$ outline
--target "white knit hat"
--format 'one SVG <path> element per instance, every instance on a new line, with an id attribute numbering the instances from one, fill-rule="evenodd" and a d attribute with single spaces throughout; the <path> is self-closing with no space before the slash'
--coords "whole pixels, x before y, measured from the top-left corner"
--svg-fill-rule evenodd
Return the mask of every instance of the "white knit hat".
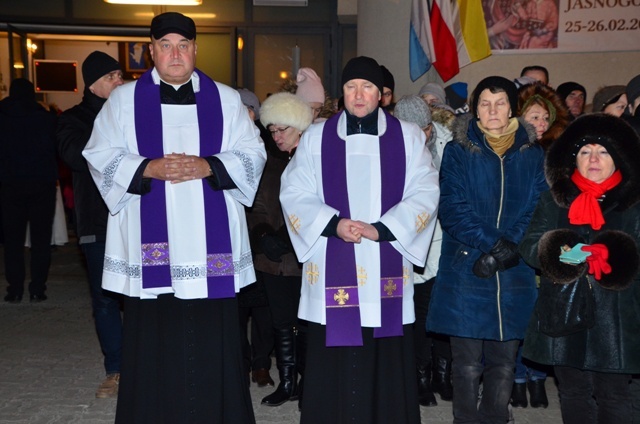
<path id="1" fill-rule="evenodd" d="M 310 68 L 300 68 L 297 75 L 297 88 L 296 95 L 307 103 L 324 103 L 325 99 L 325 93 L 322 82 L 316 72 Z"/>
<path id="2" fill-rule="evenodd" d="M 313 118 L 313 113 L 310 107 L 303 100 L 296 96 L 286 92 L 280 92 L 272 95 L 265 100 L 262 105 L 260 111 L 260 120 L 265 128 L 272 124 L 288 126 L 292 127 L 300 131 L 305 131 L 311 123 Z"/>

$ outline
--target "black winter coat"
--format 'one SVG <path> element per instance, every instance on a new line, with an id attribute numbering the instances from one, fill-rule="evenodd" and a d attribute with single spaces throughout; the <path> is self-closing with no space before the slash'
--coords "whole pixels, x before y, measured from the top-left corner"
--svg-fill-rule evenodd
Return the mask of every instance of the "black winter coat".
<path id="1" fill-rule="evenodd" d="M 95 95 L 86 89 L 81 103 L 66 111 L 59 117 L 57 131 L 57 142 L 58 152 L 61 158 L 73 171 L 73 185 L 78 237 L 81 244 L 96 241 L 104 241 L 106 237 L 108 210 L 90 174 L 87 163 L 81 154 L 91 135 L 95 119 L 106 100 Z"/>
<path id="2" fill-rule="evenodd" d="M 48 111 L 34 100 L 33 92 L 24 97 L 13 95 L 0 102 L 0 181 L 21 181 L 32 180 L 47 182 L 55 182 L 58 176 L 55 143 L 56 114 Z"/>
<path id="3" fill-rule="evenodd" d="M 523 356 L 540 363 L 608 373 L 640 373 L 640 277 L 638 273 L 640 259 L 640 141 L 631 128 L 618 118 L 599 115 L 588 117 L 578 118 L 549 149 L 545 165 L 545 173 L 551 189 L 542 194 L 526 234 L 520 245 L 520 254 L 530 265 L 541 270 L 541 290 L 555 284 L 569 283 L 580 279 L 585 282 L 588 272 L 587 263 L 576 266 L 563 264 L 558 259 L 561 245 L 567 244 L 572 247 L 579 242 L 587 244 L 601 243 L 607 246 L 612 272 L 595 281 L 591 278 L 596 307 L 596 318 L 594 327 L 561 337 L 551 337 L 539 331 L 538 316 L 534 311 L 525 338 Z M 596 144 L 599 137 L 608 138 L 607 151 L 614 151 L 618 160 L 615 164 L 623 176 L 623 181 L 604 195 L 599 204 L 606 224 L 599 230 L 595 230 L 589 225 L 572 225 L 568 218 L 569 207 L 580 191 L 570 178 L 575 168 L 574 141 L 593 136 Z"/>
<path id="4" fill-rule="evenodd" d="M 254 255 L 254 266 L 256 270 L 272 275 L 291 276 L 302 276 L 302 268 L 294 252 L 286 226 L 279 198 L 281 183 L 281 176 L 289 162 L 289 153 L 279 151 L 269 132 L 256 120 L 256 124 L 261 131 L 267 153 L 267 160 L 252 207 L 246 210 L 247 221 L 252 251 Z M 274 259 L 278 256 L 278 261 L 271 260 L 268 255 Z M 269 243 L 265 243 L 268 239 Z"/>

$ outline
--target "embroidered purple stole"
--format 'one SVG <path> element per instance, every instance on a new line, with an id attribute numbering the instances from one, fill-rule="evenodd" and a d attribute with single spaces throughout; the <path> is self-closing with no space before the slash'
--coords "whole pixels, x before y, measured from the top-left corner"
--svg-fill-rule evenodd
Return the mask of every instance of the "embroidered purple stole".
<path id="1" fill-rule="evenodd" d="M 353 243 L 347 243 L 336 237 L 329 237 L 327 241 L 325 289 L 326 317 L 326 346 L 359 346 L 363 344 L 362 337 L 358 290 L 358 277 Z M 322 161 L 323 192 L 325 203 L 339 210 L 341 218 L 351 218 L 347 188 L 346 149 L 346 141 L 339 137 L 337 131 L 338 121 L 341 114 L 337 114 L 326 122 L 323 129 L 321 153 L 323 159 L 330 158 Z M 393 248 L 389 242 L 380 242 L 380 272 L 381 278 L 379 284 L 381 299 L 381 327 L 374 329 L 374 337 L 402 336 L 402 325 L 403 264 L 402 255 Z M 387 130 L 379 139 L 381 182 L 381 214 L 385 213 L 402 200 L 406 170 L 404 142 L 400 122 L 385 111 Z"/>
<path id="2" fill-rule="evenodd" d="M 206 272 L 208 298 L 226 298 L 235 296 L 234 271 L 232 252 L 228 223 L 228 216 L 223 191 L 213 191 L 205 179 L 202 180 L 204 204 L 207 257 L 206 271 L 197 266 L 176 266 L 171 264 L 166 207 L 165 181 L 152 179 L 150 192 L 142 196 L 140 209 L 141 219 L 142 275 L 143 289 L 171 287 L 173 278 L 201 277 Z M 136 138 L 140 155 L 152 159 L 163 157 L 165 153 L 163 147 L 163 129 L 160 94 L 160 86 L 154 84 L 150 69 L 142 75 L 136 83 L 134 95 L 134 106 Z M 195 93 L 196 99 L 200 147 L 200 157 L 206 157 L 219 153 L 222 145 L 223 119 L 220 97 L 217 87 L 211 79 L 196 69 L 200 83 L 200 91 Z"/>

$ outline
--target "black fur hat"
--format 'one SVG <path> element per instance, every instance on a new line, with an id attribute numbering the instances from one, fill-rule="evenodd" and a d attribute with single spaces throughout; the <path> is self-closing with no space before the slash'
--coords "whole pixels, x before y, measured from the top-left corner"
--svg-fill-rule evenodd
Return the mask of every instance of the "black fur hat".
<path id="1" fill-rule="evenodd" d="M 571 123 L 560 137 L 549 147 L 545 162 L 545 175 L 555 201 L 561 206 L 568 208 L 579 192 L 571 178 L 576 166 L 576 154 L 580 148 L 586 144 L 599 144 L 605 146 L 614 161 L 616 168 L 621 172 L 623 181 L 608 193 L 605 202 L 618 202 L 618 209 L 622 210 L 626 209 L 640 200 L 640 139 L 635 131 L 623 119 L 601 113 L 594 113 L 581 116 Z"/>

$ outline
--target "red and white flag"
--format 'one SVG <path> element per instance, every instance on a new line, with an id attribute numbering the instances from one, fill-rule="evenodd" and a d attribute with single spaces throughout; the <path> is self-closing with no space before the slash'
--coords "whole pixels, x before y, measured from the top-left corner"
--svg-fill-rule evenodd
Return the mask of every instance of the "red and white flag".
<path id="1" fill-rule="evenodd" d="M 453 8 L 450 0 L 431 0 L 430 21 L 434 50 L 435 61 L 431 62 L 444 82 L 449 80 L 459 73 L 458 48 L 454 30 L 453 17 Z"/>

